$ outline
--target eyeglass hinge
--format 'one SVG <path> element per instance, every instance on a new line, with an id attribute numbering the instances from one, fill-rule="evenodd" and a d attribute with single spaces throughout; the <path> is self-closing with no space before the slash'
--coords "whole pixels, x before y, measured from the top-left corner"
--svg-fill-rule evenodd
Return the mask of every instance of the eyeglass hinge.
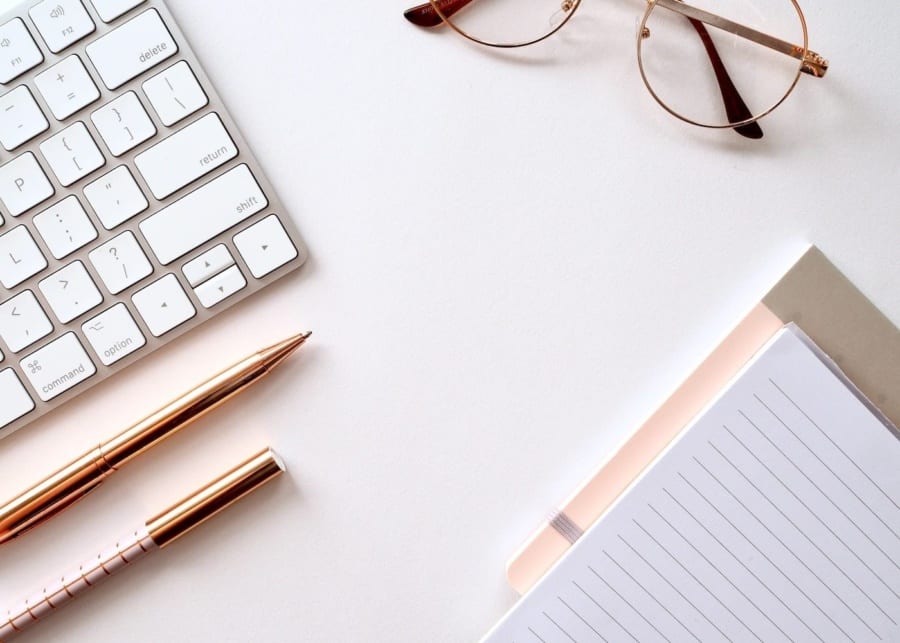
<path id="1" fill-rule="evenodd" d="M 829 66 L 829 61 L 819 54 L 813 51 L 808 50 L 802 60 L 801 71 L 818 78 L 824 77 L 828 70 Z M 803 50 L 796 47 L 795 57 L 799 57 Z"/>

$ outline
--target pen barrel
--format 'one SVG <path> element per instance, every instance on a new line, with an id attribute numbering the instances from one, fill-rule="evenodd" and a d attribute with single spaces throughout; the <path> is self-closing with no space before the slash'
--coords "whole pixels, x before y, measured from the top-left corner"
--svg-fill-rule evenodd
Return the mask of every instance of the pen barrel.
<path id="1" fill-rule="evenodd" d="M 78 501 L 99 485 L 112 471 L 103 459 L 100 449 L 96 448 L 48 477 L 27 491 L 0 507 L 0 544 L 19 536 Z"/>
<path id="2" fill-rule="evenodd" d="M 270 449 L 265 449 L 245 462 L 226 473 L 193 494 L 147 522 L 148 532 L 153 540 L 160 548 L 164 548 L 232 504 L 283 473 L 285 469 L 284 462 Z"/>
<path id="3" fill-rule="evenodd" d="M 309 333 L 295 336 L 248 357 L 210 379 L 133 426 L 74 461 L 0 507 L 0 545 L 24 533 L 72 505 L 98 486 L 111 473 L 156 444 L 213 410 L 273 370 L 302 345 L 310 337 Z"/>
<path id="4" fill-rule="evenodd" d="M 247 358 L 172 402 L 107 442 L 87 453 L 0 508 L 0 544 L 19 536 L 69 507 L 98 486 L 113 472 L 138 455 L 217 407 L 246 388 L 266 374 L 267 365 L 261 355 L 257 354 Z"/>
<path id="5" fill-rule="evenodd" d="M 101 446 L 100 451 L 105 464 L 115 470 L 164 439 L 207 414 L 242 391 L 268 372 L 268 368 L 261 355 L 257 354 L 246 359 L 212 378 L 190 392 L 173 401 Z"/>
<path id="6" fill-rule="evenodd" d="M 6 643 L 100 583 L 158 548 L 148 532 L 146 526 L 129 534 L 96 556 L 86 561 L 76 569 L 46 584 L 42 589 L 16 604 L 0 617 L 0 643 Z"/>

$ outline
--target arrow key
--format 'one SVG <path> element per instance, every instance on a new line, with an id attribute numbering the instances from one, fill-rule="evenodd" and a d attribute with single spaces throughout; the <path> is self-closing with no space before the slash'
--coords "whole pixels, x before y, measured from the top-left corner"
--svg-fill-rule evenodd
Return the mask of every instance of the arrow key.
<path id="1" fill-rule="evenodd" d="M 132 298 L 134 305 L 150 331 L 155 337 L 159 337 L 167 333 L 195 316 L 196 311 L 190 300 L 174 274 L 169 274 L 136 293 Z"/>
<path id="2" fill-rule="evenodd" d="M 231 254 L 225 245 L 220 244 L 184 265 L 182 271 L 189 284 L 194 288 L 235 264 L 235 262 Z"/>
<path id="3" fill-rule="evenodd" d="M 235 245 L 254 277 L 259 279 L 273 272 L 298 257 L 298 252 L 283 227 L 277 216 L 273 214 L 258 222 L 235 236 L 234 241 Z"/>
<path id="4" fill-rule="evenodd" d="M 233 266 L 204 283 L 195 289 L 195 292 L 202 305 L 206 308 L 211 308 L 246 287 L 247 283 L 244 277 L 237 266 Z"/>

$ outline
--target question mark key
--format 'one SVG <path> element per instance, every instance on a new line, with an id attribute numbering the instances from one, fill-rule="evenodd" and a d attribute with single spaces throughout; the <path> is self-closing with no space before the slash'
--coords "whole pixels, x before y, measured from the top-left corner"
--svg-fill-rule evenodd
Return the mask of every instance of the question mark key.
<path id="1" fill-rule="evenodd" d="M 93 250 L 89 255 L 89 259 L 107 290 L 113 295 L 118 294 L 149 276 L 153 273 L 153 268 L 144 251 L 132 231 L 126 231 L 104 244 Z"/>

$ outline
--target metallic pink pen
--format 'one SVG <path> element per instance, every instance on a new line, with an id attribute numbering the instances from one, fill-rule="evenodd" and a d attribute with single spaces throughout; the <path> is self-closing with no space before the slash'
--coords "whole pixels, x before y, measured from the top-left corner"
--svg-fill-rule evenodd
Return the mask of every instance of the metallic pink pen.
<path id="1" fill-rule="evenodd" d="M 157 549 L 164 548 L 236 501 L 284 472 L 284 464 L 272 450 L 266 449 L 152 519 L 70 573 L 59 577 L 8 610 L 0 618 L 0 643 L 7 643 L 99 583 Z"/>

